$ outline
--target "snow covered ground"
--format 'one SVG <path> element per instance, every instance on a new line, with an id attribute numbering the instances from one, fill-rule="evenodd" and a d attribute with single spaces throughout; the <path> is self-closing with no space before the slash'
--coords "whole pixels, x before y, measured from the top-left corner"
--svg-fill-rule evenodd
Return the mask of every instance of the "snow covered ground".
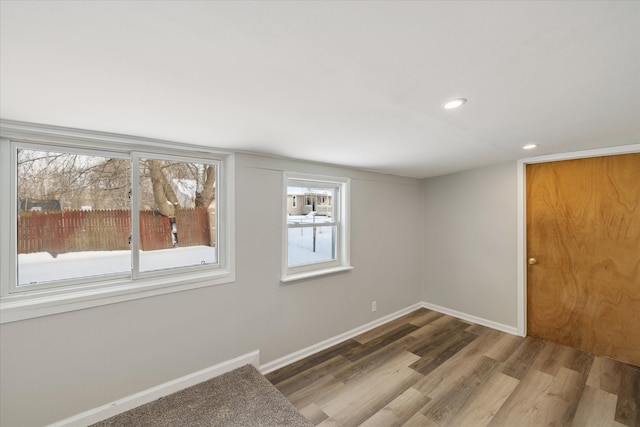
<path id="1" fill-rule="evenodd" d="M 118 251 L 91 251 L 60 254 L 54 259 L 48 252 L 25 254 L 18 254 L 18 284 L 23 285 L 117 273 L 127 273 L 131 271 L 131 254 L 128 249 Z M 289 251 L 288 260 L 290 266 L 333 260 L 333 235 L 336 231 L 336 226 L 322 226 L 322 223 L 331 222 L 330 218 L 316 216 L 314 220 L 311 216 L 290 216 L 288 221 L 309 224 L 316 223 L 319 227 L 292 228 L 288 230 Z M 193 246 L 140 252 L 140 271 L 145 272 L 180 267 L 214 263 L 216 259 L 216 249 L 208 246 Z M 316 248 L 313 252 L 313 240 L 314 228 L 316 237 Z"/>
<path id="2" fill-rule="evenodd" d="M 18 255 L 18 285 L 24 285 L 59 280 L 127 272 L 131 271 L 131 253 L 128 249 L 118 251 L 98 251 L 76 252 L 61 254 L 54 258 L 47 252 L 24 254 Z M 216 261 L 216 249 L 208 246 L 193 246 L 140 252 L 140 271 L 149 271 L 212 263 Z"/>
<path id="3" fill-rule="evenodd" d="M 333 259 L 333 234 L 336 230 L 336 226 L 322 226 L 322 223 L 330 222 L 331 218 L 320 216 L 313 217 L 307 216 L 291 216 L 287 218 L 289 223 L 318 224 L 315 228 L 316 243 L 315 252 L 313 250 L 313 241 L 314 227 L 292 228 L 288 229 L 288 266 L 294 266 L 316 262 L 329 261 Z"/>

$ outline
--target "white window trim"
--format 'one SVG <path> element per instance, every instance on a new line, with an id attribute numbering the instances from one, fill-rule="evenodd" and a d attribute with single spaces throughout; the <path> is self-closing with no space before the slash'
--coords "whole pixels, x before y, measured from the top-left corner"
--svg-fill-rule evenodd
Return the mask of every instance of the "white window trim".
<path id="1" fill-rule="evenodd" d="M 282 268 L 281 283 L 287 283 L 320 276 L 337 273 L 354 269 L 350 262 L 350 179 L 346 178 L 302 173 L 283 172 L 283 207 Z M 336 186 L 340 188 L 338 195 L 339 223 L 337 227 L 338 238 L 336 260 L 325 262 L 309 264 L 304 266 L 288 267 L 288 248 L 287 201 L 288 185 L 290 180 L 301 181 L 307 181 L 312 185 Z"/>
<path id="2" fill-rule="evenodd" d="M 12 121 L 2 120 L 0 124 L 0 200 L 14 202 L 0 204 L 0 323 L 5 323 L 170 293 L 235 282 L 235 232 L 234 228 L 235 206 L 235 158 L 232 152 L 166 141 Z M 217 244 L 219 268 L 214 269 L 177 269 L 168 273 L 135 279 L 117 278 L 94 281 L 67 287 L 41 289 L 10 294 L 10 284 L 15 282 L 17 268 L 15 213 L 16 190 L 14 177 L 15 167 L 11 165 L 12 153 L 10 141 L 50 144 L 55 144 L 61 147 L 82 145 L 91 149 L 113 152 L 138 151 L 166 156 L 171 155 L 220 161 L 219 175 L 222 185 L 216 196 L 219 202 L 218 219 L 218 240 Z"/>

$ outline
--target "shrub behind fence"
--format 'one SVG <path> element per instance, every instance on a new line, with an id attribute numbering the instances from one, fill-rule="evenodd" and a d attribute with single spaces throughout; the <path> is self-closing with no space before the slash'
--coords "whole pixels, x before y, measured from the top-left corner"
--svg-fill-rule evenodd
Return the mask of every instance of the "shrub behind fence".
<path id="1" fill-rule="evenodd" d="M 72 211 L 40 212 L 20 212 L 18 220 L 18 253 L 50 252 L 54 257 L 61 253 L 89 251 L 129 250 L 129 239 L 131 232 L 131 212 L 127 210 L 93 210 L 89 211 L 73 210 Z M 208 214 L 205 207 L 190 209 L 177 209 L 176 214 L 176 222 L 178 233 L 178 242 L 180 246 L 213 245 L 210 238 Z M 168 218 L 152 211 L 140 211 L 141 249 L 146 251 L 173 247 L 171 236 L 171 226 Z"/>

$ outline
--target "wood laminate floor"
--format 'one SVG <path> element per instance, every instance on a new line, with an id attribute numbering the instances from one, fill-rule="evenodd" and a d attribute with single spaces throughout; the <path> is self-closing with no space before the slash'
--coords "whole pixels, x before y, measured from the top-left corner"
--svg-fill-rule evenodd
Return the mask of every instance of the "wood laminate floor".
<path id="1" fill-rule="evenodd" d="M 640 368 L 565 346 L 530 337 L 518 337 L 425 309 L 421 309 L 271 373 L 266 377 L 316 426 L 560 426 L 623 426 L 640 427 Z"/>

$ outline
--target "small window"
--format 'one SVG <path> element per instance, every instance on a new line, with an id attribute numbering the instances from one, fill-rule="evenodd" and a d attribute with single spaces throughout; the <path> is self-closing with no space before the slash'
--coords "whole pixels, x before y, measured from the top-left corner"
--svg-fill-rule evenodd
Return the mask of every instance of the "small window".
<path id="1" fill-rule="evenodd" d="M 305 206 L 300 210 L 287 203 L 283 258 L 283 282 L 349 269 L 348 214 L 348 180 L 343 178 L 325 177 L 297 174 L 285 174 L 286 199 L 293 198 L 295 194 L 304 194 Z"/>

